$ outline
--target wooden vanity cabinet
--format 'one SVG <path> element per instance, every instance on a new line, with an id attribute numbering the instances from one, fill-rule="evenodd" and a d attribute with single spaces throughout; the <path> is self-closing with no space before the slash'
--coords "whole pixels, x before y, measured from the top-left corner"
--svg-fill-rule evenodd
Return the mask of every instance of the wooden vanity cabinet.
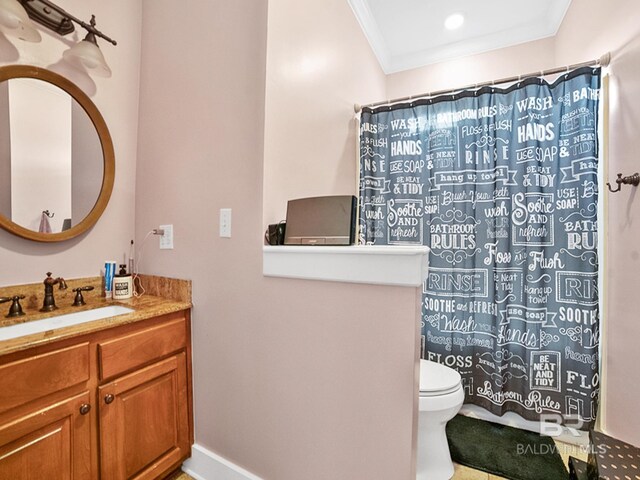
<path id="1" fill-rule="evenodd" d="M 89 392 L 84 392 L 73 397 L 41 407 L 12 421 L 0 425 L 0 478 L 7 479 L 34 480 L 50 479 L 79 480 L 91 480 L 91 453 L 90 449 L 91 433 L 90 416 L 81 413 L 90 403 Z"/>
<path id="2" fill-rule="evenodd" d="M 158 474 L 178 465 L 190 453 L 188 368 L 186 351 L 187 331 L 184 318 L 177 317 L 155 325 L 100 343 L 98 347 L 101 378 L 106 379 L 118 375 L 116 379 L 100 386 L 98 390 L 100 437 L 101 473 L 103 479 L 124 480 L 130 479 L 143 480 L 158 478 Z M 141 365 L 149 365 L 142 368 L 137 368 Z"/>
<path id="3" fill-rule="evenodd" d="M 162 478 L 177 467 L 189 456 L 193 439 L 191 395 L 190 311 L 181 311 L 28 350 L 0 357 L 0 478 L 27 480 L 148 480 Z"/>

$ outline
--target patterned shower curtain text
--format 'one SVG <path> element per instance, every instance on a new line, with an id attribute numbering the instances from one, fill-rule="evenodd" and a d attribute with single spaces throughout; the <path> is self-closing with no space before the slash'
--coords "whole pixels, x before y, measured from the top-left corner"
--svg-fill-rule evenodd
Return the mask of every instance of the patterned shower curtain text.
<path id="1" fill-rule="evenodd" d="M 457 369 L 462 376 L 467 402 L 476 404 L 499 416 L 511 410 L 529 420 L 539 421 L 542 413 L 581 419 L 583 430 L 593 426 L 597 409 L 599 322 L 598 299 L 597 210 L 599 69 L 584 68 L 563 75 L 552 84 L 533 77 L 503 90 L 489 87 L 407 104 L 363 110 L 360 125 L 360 243 L 390 245 L 425 245 L 430 247 L 429 274 L 423 288 L 422 329 L 423 357 Z"/>

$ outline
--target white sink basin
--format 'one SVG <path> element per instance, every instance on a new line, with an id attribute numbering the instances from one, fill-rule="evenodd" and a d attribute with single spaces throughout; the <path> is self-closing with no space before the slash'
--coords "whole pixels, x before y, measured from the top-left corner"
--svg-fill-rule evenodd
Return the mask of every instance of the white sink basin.
<path id="1" fill-rule="evenodd" d="M 71 326 L 83 323 L 133 312 L 134 310 L 130 308 L 118 305 L 113 305 L 74 313 L 66 314 L 4 327 L 0 327 L 0 341 L 17 338 L 28 335 Z"/>

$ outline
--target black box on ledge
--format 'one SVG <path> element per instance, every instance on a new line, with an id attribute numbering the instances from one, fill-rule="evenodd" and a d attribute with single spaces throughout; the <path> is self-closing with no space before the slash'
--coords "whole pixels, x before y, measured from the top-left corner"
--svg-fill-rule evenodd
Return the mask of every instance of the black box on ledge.
<path id="1" fill-rule="evenodd" d="M 284 241 L 286 228 L 286 222 L 283 221 L 277 224 L 272 224 L 268 225 L 268 229 L 265 233 L 265 238 L 266 242 L 270 245 L 284 245 Z"/>

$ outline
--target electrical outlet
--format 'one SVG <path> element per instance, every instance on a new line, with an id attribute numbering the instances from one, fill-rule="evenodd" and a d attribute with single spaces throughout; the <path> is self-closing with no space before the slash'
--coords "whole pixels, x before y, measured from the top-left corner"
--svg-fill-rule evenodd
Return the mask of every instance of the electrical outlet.
<path id="1" fill-rule="evenodd" d="M 220 237 L 229 238 L 231 237 L 231 230 L 232 210 L 229 208 L 220 209 L 220 216 L 219 235 Z"/>
<path id="2" fill-rule="evenodd" d="M 159 228 L 164 231 L 163 235 L 161 236 L 159 241 L 160 249 L 174 249 L 173 236 L 173 225 L 160 225 Z"/>

